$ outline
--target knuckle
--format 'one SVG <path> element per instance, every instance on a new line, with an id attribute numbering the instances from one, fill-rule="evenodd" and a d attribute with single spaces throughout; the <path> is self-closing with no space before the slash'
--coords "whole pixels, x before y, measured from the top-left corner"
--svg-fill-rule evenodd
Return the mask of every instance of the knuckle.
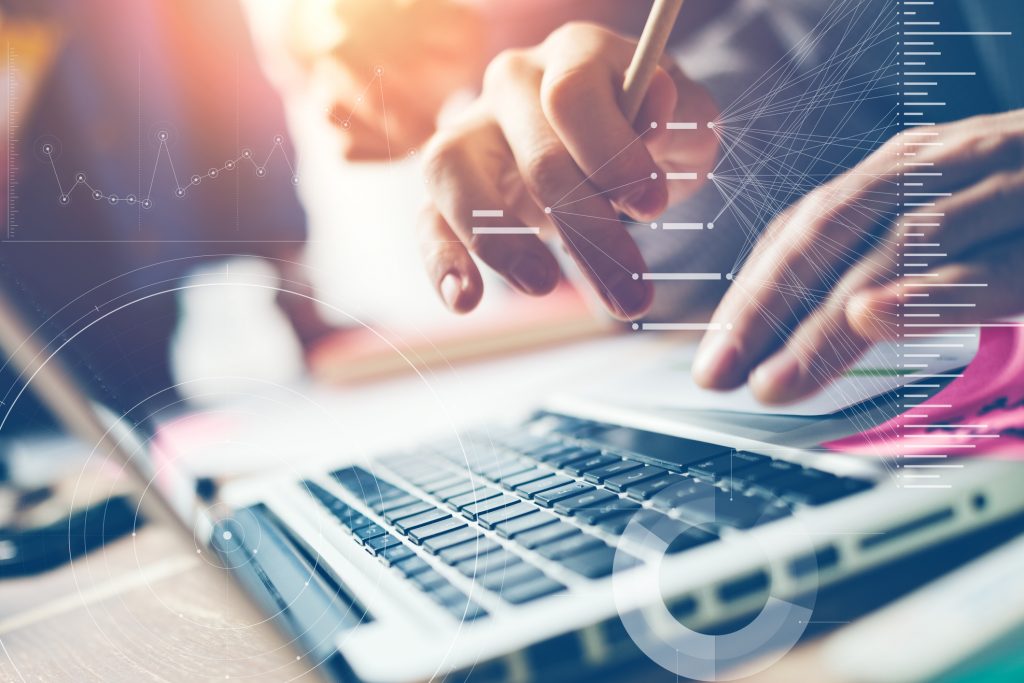
<path id="1" fill-rule="evenodd" d="M 551 33 L 545 42 L 554 45 L 568 45 L 573 46 L 578 45 L 580 40 L 585 38 L 589 39 L 595 36 L 600 36 L 608 33 L 607 29 L 595 23 L 583 21 L 570 21 L 560 26 Z"/>
<path id="2" fill-rule="evenodd" d="M 525 50 L 519 49 L 506 49 L 493 58 L 484 71 L 483 84 L 485 90 L 489 90 L 507 83 L 509 79 L 522 73 L 528 64 L 528 58 Z"/>
<path id="3" fill-rule="evenodd" d="M 437 135 L 428 142 L 424 154 L 424 174 L 429 183 L 433 184 L 440 181 L 451 173 L 452 169 L 463 165 L 467 154 L 460 140 L 456 137 L 444 135 Z"/>
<path id="4" fill-rule="evenodd" d="M 531 188 L 536 193 L 542 193 L 547 189 L 564 184 L 564 180 L 567 176 L 567 168 L 569 164 L 569 156 L 567 151 L 558 143 L 552 142 L 540 145 L 530 153 L 524 165 L 525 177 Z"/>
<path id="5" fill-rule="evenodd" d="M 580 99 L 581 95 L 587 92 L 589 88 L 590 78 L 584 66 L 565 70 L 554 74 L 547 73 L 542 81 L 540 93 L 541 105 L 546 114 L 553 119 L 557 119 Z"/>

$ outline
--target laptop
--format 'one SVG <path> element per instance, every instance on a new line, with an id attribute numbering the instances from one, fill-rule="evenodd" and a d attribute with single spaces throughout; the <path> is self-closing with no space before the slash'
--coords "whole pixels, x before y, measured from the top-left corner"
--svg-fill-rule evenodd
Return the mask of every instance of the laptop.
<path id="1" fill-rule="evenodd" d="M 274 475 L 241 479 L 222 489 L 217 506 L 198 501 L 195 484 L 158 468 L 147 448 L 153 427 L 106 393 L 100 378 L 82 378 L 61 362 L 74 337 L 52 345 L 35 333 L 18 301 L 27 293 L 0 290 L 0 345 L 36 393 L 67 428 L 132 465 L 197 541 L 211 550 L 297 649 L 331 679 L 380 683 L 433 680 L 497 681 L 570 680 L 647 659 L 679 676 L 703 680 L 720 679 L 740 663 L 781 656 L 800 639 L 812 618 L 819 589 L 932 545 L 1024 513 L 1024 469 L 1012 463 L 968 459 L 947 477 L 951 489 L 902 489 L 890 462 L 814 451 L 801 431 L 683 419 L 674 414 L 571 396 L 538 397 L 538 408 L 522 423 L 493 425 L 377 453 L 340 454 L 334 462 L 297 471 L 294 462 Z"/>

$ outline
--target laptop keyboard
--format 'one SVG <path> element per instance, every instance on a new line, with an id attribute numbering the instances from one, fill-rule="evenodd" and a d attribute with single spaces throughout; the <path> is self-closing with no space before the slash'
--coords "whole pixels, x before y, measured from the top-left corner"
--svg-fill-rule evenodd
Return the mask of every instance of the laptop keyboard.
<path id="1" fill-rule="evenodd" d="M 684 450 L 659 463 L 643 453 L 600 447 L 586 440 L 586 430 L 538 437 L 525 433 L 468 436 L 462 440 L 378 459 L 387 480 L 357 466 L 332 472 L 331 477 L 376 516 L 372 519 L 311 480 L 304 482 L 307 489 L 367 551 L 401 573 L 456 618 L 470 620 L 486 616 L 488 611 L 426 562 L 421 553 L 432 555 L 474 583 L 473 595 L 481 588 L 509 605 L 519 605 L 566 590 L 567 577 L 598 579 L 642 562 L 643 551 L 633 554 L 615 547 L 630 525 L 637 524 L 664 541 L 664 553 L 675 554 L 712 542 L 725 530 L 744 530 L 788 516 L 799 506 L 821 505 L 872 487 L 869 481 L 837 476 L 758 454 L 732 451 L 716 445 L 651 434 L 676 441 Z"/>

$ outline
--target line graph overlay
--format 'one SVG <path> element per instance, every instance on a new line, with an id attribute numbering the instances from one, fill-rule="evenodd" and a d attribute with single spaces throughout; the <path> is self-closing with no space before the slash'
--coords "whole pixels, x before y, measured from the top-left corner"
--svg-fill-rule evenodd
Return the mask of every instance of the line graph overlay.
<path id="1" fill-rule="evenodd" d="M 140 196 L 134 193 L 120 194 L 112 193 L 92 184 L 86 172 L 82 171 L 75 173 L 72 182 L 63 181 L 57 165 L 57 149 L 54 143 L 48 141 L 41 144 L 40 151 L 47 160 L 52 171 L 59 192 L 57 200 L 62 206 L 70 205 L 75 195 L 87 191 L 94 201 L 107 201 L 110 205 L 140 206 L 145 209 L 153 208 L 157 176 L 162 164 L 167 164 L 175 186 L 168 194 L 179 199 L 184 199 L 190 190 L 207 180 L 215 180 L 228 173 L 237 173 L 243 168 L 251 168 L 257 178 L 267 177 L 271 163 L 279 157 L 290 173 L 291 182 L 297 186 L 300 180 L 284 146 L 284 137 L 279 134 L 275 136 L 268 152 L 259 160 L 251 148 L 243 148 L 239 155 L 203 172 L 180 177 L 171 151 L 170 136 L 166 129 L 156 132 L 157 153 L 145 192 Z"/>

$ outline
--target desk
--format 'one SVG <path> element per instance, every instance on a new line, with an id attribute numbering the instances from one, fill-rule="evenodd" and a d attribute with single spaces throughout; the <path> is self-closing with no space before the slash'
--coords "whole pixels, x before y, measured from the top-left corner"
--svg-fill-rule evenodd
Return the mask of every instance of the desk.
<path id="1" fill-rule="evenodd" d="M 66 567 L 37 577 L 0 582 L 0 681 L 45 680 L 159 681 L 232 680 L 264 681 L 321 680 L 310 662 L 299 660 L 275 629 L 248 602 L 222 570 L 214 568 L 172 524 L 155 521 L 140 529 L 137 536 L 125 538 Z M 318 396 L 317 404 L 329 414 L 343 416 L 349 446 L 379 441 L 381 429 L 401 419 L 406 439 L 430 430 L 438 415 L 424 408 L 415 387 L 429 386 L 430 404 L 459 423 L 512 415 L 552 389 L 564 386 L 568 377 L 607 366 L 609 357 L 626 366 L 638 347 L 628 340 L 610 339 L 436 373 L 426 382 L 413 377 Z M 975 538 L 958 549 L 941 548 L 848 583 L 830 595 L 820 596 L 814 619 L 824 621 L 811 633 L 813 637 L 767 670 L 748 679 L 760 683 L 806 680 L 832 683 L 819 657 L 828 632 L 928 578 L 922 571 L 935 576 L 983 549 L 986 541 Z M 281 441 L 256 453 L 263 436 L 256 434 L 241 448 L 266 459 L 264 466 L 271 467 Z M 312 457 L 319 440 L 298 440 L 292 458 Z M 625 679 L 675 681 L 675 677 L 644 669 Z M 502 405 L 481 405 L 480 396 L 492 396 L 497 382 L 501 382 Z"/>

